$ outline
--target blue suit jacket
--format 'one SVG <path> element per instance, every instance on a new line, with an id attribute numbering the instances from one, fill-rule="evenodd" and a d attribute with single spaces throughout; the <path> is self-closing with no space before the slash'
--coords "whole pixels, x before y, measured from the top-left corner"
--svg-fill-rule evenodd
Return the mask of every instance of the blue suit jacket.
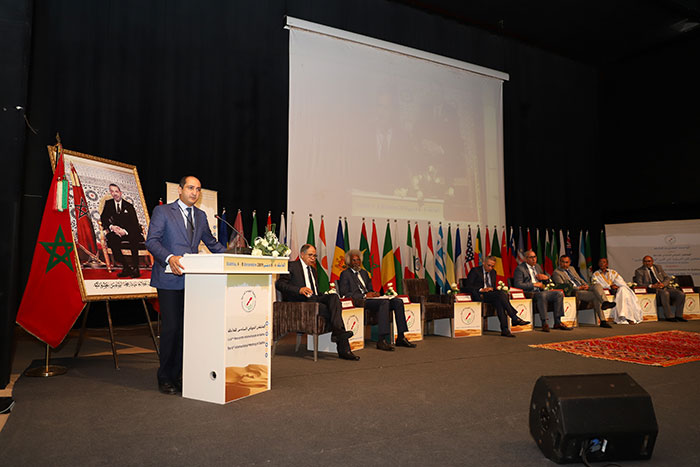
<path id="1" fill-rule="evenodd" d="M 200 240 L 213 252 L 217 253 L 225 251 L 225 247 L 218 242 L 211 233 L 207 220 L 207 216 L 201 209 L 194 207 L 194 219 L 195 229 L 192 241 L 189 241 L 182 213 L 176 201 L 166 205 L 160 205 L 155 208 L 151 219 L 146 242 L 146 247 L 154 257 L 154 264 L 152 269 L 150 285 L 156 288 L 172 290 L 179 290 L 184 289 L 184 277 L 169 273 L 165 273 L 166 259 L 169 255 L 181 256 L 187 253 L 197 254 Z"/>

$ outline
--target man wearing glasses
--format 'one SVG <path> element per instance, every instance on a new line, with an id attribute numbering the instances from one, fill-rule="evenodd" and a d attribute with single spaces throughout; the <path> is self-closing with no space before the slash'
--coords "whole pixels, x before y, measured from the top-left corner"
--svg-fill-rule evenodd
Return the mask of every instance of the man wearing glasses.
<path id="1" fill-rule="evenodd" d="M 342 317 L 342 307 L 338 294 L 319 294 L 317 287 L 318 281 L 315 267 L 317 255 L 315 247 L 309 244 L 301 246 L 299 260 L 288 262 L 288 274 L 280 275 L 275 287 L 283 294 L 283 301 L 298 302 L 310 301 L 319 303 L 319 312 L 330 325 L 332 334 L 331 340 L 337 343 L 338 354 L 341 359 L 352 360 L 359 360 L 359 357 L 353 354 L 350 348 L 349 339 L 353 335 L 352 331 L 346 331 Z"/>
<path id="2" fill-rule="evenodd" d="M 550 280 L 550 276 L 544 273 L 541 267 L 537 262 L 537 256 L 533 250 L 527 250 L 525 253 L 525 261 L 517 266 L 514 272 L 513 278 L 514 286 L 532 294 L 533 301 L 542 321 L 542 332 L 549 332 L 550 330 L 547 320 L 548 305 L 553 307 L 554 329 L 567 330 L 571 329 L 561 322 L 561 318 L 564 314 L 563 305 L 563 293 L 559 290 L 545 290 L 546 286 L 545 284 Z"/>

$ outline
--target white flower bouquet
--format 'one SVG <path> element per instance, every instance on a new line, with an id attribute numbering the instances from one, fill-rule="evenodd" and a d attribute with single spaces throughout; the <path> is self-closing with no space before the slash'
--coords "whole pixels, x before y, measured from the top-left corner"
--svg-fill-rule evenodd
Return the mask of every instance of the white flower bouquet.
<path id="1" fill-rule="evenodd" d="M 385 296 L 387 296 L 392 297 L 397 295 L 397 294 L 393 287 L 393 283 L 389 282 L 386 286 Z"/>
<path id="2" fill-rule="evenodd" d="M 510 288 L 502 281 L 498 281 L 498 283 L 496 289 L 501 291 L 508 292 L 510 291 Z"/>
<path id="3" fill-rule="evenodd" d="M 450 283 L 450 289 L 446 292 L 449 294 L 455 294 L 459 293 L 459 290 L 456 283 L 452 283 L 451 285 Z"/>
<path id="4" fill-rule="evenodd" d="M 251 254 L 253 256 L 271 256 L 275 257 L 282 256 L 288 257 L 291 251 L 286 245 L 280 243 L 273 231 L 267 231 L 263 237 L 258 237 L 255 239 L 253 248 Z"/>
<path id="5" fill-rule="evenodd" d="M 329 290 L 324 293 L 326 294 L 337 294 L 336 286 L 335 282 L 331 282 L 329 285 Z"/>

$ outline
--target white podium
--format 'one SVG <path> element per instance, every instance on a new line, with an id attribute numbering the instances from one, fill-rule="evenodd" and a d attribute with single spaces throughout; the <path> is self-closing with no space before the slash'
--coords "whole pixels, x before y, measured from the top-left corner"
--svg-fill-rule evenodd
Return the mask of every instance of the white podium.
<path id="1" fill-rule="evenodd" d="M 274 298 L 274 275 L 287 273 L 287 257 L 278 257 L 222 254 L 195 254 L 185 256 L 180 260 L 185 269 L 185 300 L 183 356 L 183 397 L 221 404 L 269 390 L 271 378 L 270 369 L 270 353 L 272 342 L 272 305 Z"/>

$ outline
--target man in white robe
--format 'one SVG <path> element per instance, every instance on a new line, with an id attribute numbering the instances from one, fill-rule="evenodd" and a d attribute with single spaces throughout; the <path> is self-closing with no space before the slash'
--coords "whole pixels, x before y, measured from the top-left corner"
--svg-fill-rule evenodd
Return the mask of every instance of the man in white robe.
<path id="1" fill-rule="evenodd" d="M 600 284 L 603 288 L 615 293 L 615 298 L 616 306 L 611 309 L 611 316 L 616 324 L 636 324 L 643 321 L 642 310 L 634 293 L 629 287 L 619 273 L 612 269 L 608 268 L 608 260 L 605 258 L 601 258 L 598 264 L 600 269 L 593 274 L 592 280 Z"/>

